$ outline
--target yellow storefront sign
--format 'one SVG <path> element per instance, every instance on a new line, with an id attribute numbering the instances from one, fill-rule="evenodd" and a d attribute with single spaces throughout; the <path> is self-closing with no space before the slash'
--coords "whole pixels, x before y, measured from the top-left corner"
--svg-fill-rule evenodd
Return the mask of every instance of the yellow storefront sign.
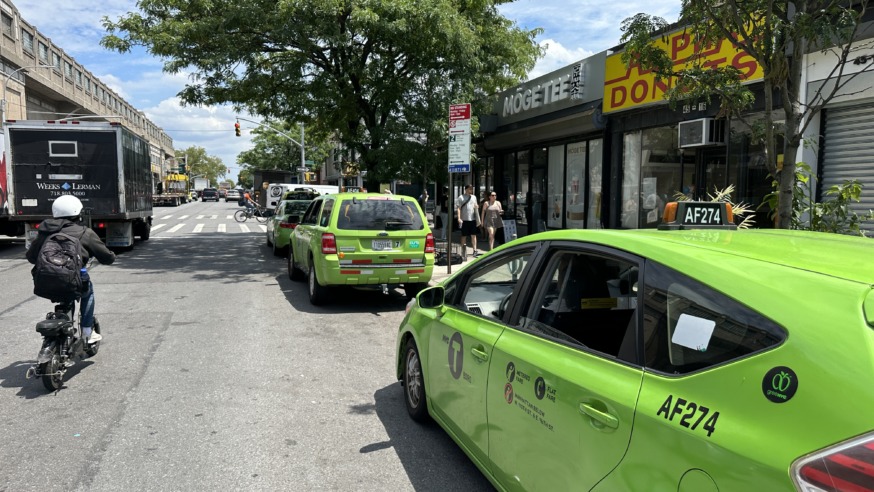
<path id="1" fill-rule="evenodd" d="M 636 63 L 628 67 L 621 61 L 622 52 L 607 56 L 605 70 L 605 87 L 603 105 L 603 113 L 615 112 L 640 106 L 664 102 L 664 93 L 673 85 L 674 80 L 658 80 L 650 70 L 642 70 Z M 693 58 L 707 67 L 733 66 L 740 71 L 742 79 L 746 84 L 763 79 L 763 71 L 754 58 L 745 51 L 739 50 L 725 38 L 714 45 L 703 45 L 694 43 L 691 35 L 686 30 L 680 30 L 653 41 L 653 45 L 659 47 L 668 53 L 678 71 L 690 65 Z"/>

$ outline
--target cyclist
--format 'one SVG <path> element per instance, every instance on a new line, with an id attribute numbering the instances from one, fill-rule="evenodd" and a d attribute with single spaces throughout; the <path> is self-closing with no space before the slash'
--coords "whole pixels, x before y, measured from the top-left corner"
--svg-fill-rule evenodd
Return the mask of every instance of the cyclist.
<path id="1" fill-rule="evenodd" d="M 35 264 L 41 248 L 47 238 L 54 233 L 61 232 L 79 238 L 81 247 L 80 254 L 83 266 L 92 257 L 96 258 L 100 263 L 108 265 L 113 263 L 116 258 L 115 254 L 107 248 L 94 231 L 80 223 L 83 206 L 79 199 L 71 195 L 63 195 L 54 201 L 52 208 L 53 218 L 44 220 L 38 227 L 39 234 L 27 251 L 26 256 L 30 263 Z M 101 334 L 92 331 L 93 325 L 95 300 L 92 282 L 84 282 L 81 298 L 81 323 L 83 335 L 89 344 L 96 343 L 102 339 Z"/>
<path id="2" fill-rule="evenodd" d="M 245 206 L 247 210 L 247 213 L 251 215 L 251 214 L 256 206 L 255 202 L 252 199 L 248 191 L 246 192 L 245 192 L 243 201 Z"/>

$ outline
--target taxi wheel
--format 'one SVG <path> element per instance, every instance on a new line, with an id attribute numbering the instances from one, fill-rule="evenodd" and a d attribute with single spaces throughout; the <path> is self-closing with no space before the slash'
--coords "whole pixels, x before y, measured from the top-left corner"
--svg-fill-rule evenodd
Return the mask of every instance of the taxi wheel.
<path id="1" fill-rule="evenodd" d="M 289 250 L 287 256 L 287 271 L 289 279 L 295 281 L 300 281 L 304 280 L 304 275 L 302 271 L 298 269 L 294 263 L 294 257 L 293 252 L 289 244 Z"/>
<path id="2" fill-rule="evenodd" d="M 327 296 L 327 288 L 320 285 L 318 281 L 314 265 L 311 262 L 309 269 L 308 282 L 309 286 L 309 297 L 312 305 L 321 305 L 325 303 Z"/>
<path id="3" fill-rule="evenodd" d="M 407 342 L 404 353 L 404 372 L 403 376 L 405 400 L 406 407 L 410 416 L 414 421 L 421 422 L 428 420 L 428 415 L 424 382 L 421 363 L 418 350 L 414 341 L 411 337 Z"/>

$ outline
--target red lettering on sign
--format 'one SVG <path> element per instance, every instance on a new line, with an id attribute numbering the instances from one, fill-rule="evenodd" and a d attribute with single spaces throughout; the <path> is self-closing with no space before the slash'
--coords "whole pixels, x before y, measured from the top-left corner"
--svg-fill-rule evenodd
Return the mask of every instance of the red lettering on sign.
<path id="1" fill-rule="evenodd" d="M 611 107 L 615 108 L 624 105 L 627 97 L 627 88 L 620 86 L 612 88 L 611 94 Z"/>
<path id="2" fill-rule="evenodd" d="M 671 43 L 671 60 L 677 60 L 680 52 L 688 48 L 691 42 L 691 37 L 688 33 L 683 33 L 672 38 Z"/>
<path id="3" fill-rule="evenodd" d="M 748 53 L 742 51 L 736 54 L 732 60 L 731 65 L 738 69 L 741 73 L 740 78 L 744 80 L 752 76 L 756 71 L 758 67 L 756 60 L 751 57 Z"/>
<path id="4" fill-rule="evenodd" d="M 631 100 L 636 103 L 640 103 L 645 100 L 648 92 L 648 83 L 644 80 L 638 80 L 632 85 L 631 90 Z"/>

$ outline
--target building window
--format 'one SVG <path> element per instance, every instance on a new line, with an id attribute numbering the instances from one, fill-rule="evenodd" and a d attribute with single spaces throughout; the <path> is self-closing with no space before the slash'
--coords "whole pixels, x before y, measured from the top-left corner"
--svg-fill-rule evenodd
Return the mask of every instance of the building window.
<path id="1" fill-rule="evenodd" d="M 11 37 L 14 37 L 13 30 L 13 18 L 5 13 L 0 13 L 0 18 L 2 18 L 2 29 L 3 33 Z"/>
<path id="2" fill-rule="evenodd" d="M 33 41 L 34 43 L 34 38 L 33 34 L 25 30 L 22 30 L 22 43 L 24 51 L 28 53 L 33 54 L 34 50 Z"/>
<path id="3" fill-rule="evenodd" d="M 47 45 L 46 45 L 41 42 L 40 42 L 38 46 L 39 52 L 38 51 L 39 60 L 47 65 L 48 61 L 48 49 Z"/>
<path id="4" fill-rule="evenodd" d="M 91 82 L 90 78 L 85 78 L 85 91 L 89 93 L 91 92 Z"/>
<path id="5" fill-rule="evenodd" d="M 83 75 L 81 71 L 77 69 L 76 72 L 76 84 L 81 87 L 83 84 Z"/>
<path id="6" fill-rule="evenodd" d="M 68 62 L 64 61 L 64 74 L 66 78 L 72 81 L 73 79 L 73 71 L 72 64 Z"/>
<path id="7" fill-rule="evenodd" d="M 60 72 L 61 68 L 61 58 L 59 54 L 55 52 L 52 52 L 52 65 L 56 70 Z"/>

